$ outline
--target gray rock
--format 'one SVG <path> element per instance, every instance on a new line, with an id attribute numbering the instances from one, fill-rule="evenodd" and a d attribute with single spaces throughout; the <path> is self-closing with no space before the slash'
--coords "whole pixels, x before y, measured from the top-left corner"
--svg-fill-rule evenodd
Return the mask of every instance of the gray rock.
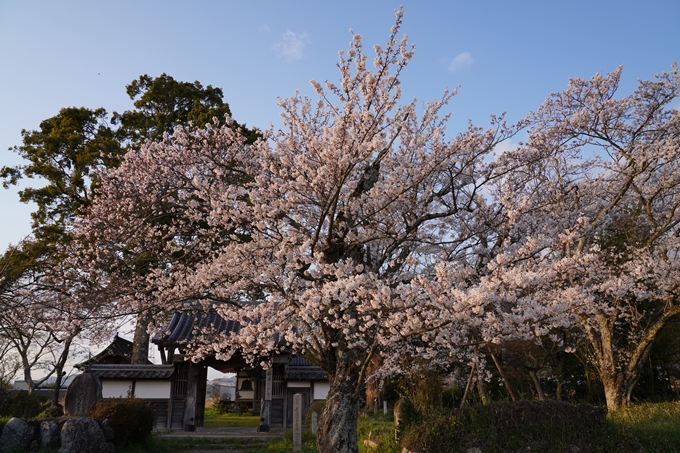
<path id="1" fill-rule="evenodd" d="M 61 433 L 60 428 L 56 421 L 52 420 L 48 420 L 40 422 L 40 447 L 55 447 L 59 446 L 60 442 Z"/>
<path id="2" fill-rule="evenodd" d="M 37 446 L 37 434 L 35 426 L 17 417 L 10 419 L 5 426 L 0 435 L 0 452 L 9 452 L 14 449 L 21 450 L 27 450 Z"/>
<path id="3" fill-rule="evenodd" d="M 102 396 L 102 388 L 101 381 L 94 374 L 88 373 L 84 373 L 76 376 L 68 387 L 64 402 L 64 410 L 68 415 L 81 417 L 86 415 L 88 410 L 101 400 Z"/>
<path id="4" fill-rule="evenodd" d="M 110 423 L 108 419 L 104 419 L 102 420 L 97 420 L 100 426 L 107 441 L 111 442 L 114 440 L 114 436 L 115 436 L 113 428 Z"/>
<path id="5" fill-rule="evenodd" d="M 69 419 L 63 426 L 61 432 L 61 447 L 58 453 L 112 453 L 115 449 L 114 445 L 106 440 L 105 436 L 99 424 L 95 419 L 88 418 Z"/>

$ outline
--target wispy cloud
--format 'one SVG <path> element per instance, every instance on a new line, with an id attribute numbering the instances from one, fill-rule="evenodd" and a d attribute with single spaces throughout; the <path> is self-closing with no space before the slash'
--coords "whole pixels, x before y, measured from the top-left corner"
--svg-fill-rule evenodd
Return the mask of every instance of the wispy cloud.
<path id="1" fill-rule="evenodd" d="M 471 66 L 475 62 L 469 52 L 464 52 L 459 54 L 454 58 L 452 59 L 447 68 L 449 72 L 453 73 L 461 70 Z"/>
<path id="2" fill-rule="evenodd" d="M 499 143 L 494 147 L 492 151 L 492 155 L 494 160 L 502 155 L 507 152 L 516 150 L 520 145 L 520 143 L 512 140 L 511 138 L 506 140 Z"/>
<path id="3" fill-rule="evenodd" d="M 272 47 L 278 51 L 278 56 L 290 62 L 304 58 L 304 50 L 307 40 L 307 33 L 297 34 L 289 30 L 284 33 L 282 42 L 277 43 Z"/>

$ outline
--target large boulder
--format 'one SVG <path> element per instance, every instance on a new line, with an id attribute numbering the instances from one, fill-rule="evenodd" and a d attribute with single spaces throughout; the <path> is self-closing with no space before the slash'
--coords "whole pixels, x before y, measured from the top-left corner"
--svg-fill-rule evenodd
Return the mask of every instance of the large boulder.
<path id="1" fill-rule="evenodd" d="M 50 448 L 58 447 L 60 443 L 60 436 L 61 438 L 60 428 L 57 422 L 53 420 L 45 420 L 40 423 L 40 446 Z"/>
<path id="2" fill-rule="evenodd" d="M 61 447 L 58 453 L 113 453 L 115 449 L 113 443 L 107 441 L 106 437 L 100 425 L 96 420 L 89 418 L 78 418 L 66 421 L 63 426 L 61 432 Z"/>
<path id="3" fill-rule="evenodd" d="M 112 442 L 113 442 L 115 436 L 115 432 L 108 419 L 100 419 L 102 420 L 97 420 L 107 441 Z"/>
<path id="4" fill-rule="evenodd" d="M 38 444 L 37 439 L 37 431 L 35 425 L 29 423 L 17 417 L 10 419 L 4 427 L 0 436 L 0 452 L 4 453 L 14 450 L 30 450 L 37 449 Z"/>

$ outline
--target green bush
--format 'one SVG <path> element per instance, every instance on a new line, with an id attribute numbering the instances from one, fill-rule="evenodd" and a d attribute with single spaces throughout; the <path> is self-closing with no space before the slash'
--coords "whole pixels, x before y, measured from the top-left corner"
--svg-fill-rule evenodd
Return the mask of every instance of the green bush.
<path id="1" fill-rule="evenodd" d="M 59 404 L 55 407 L 50 405 L 42 412 L 36 418 L 58 418 L 64 415 L 63 405 Z"/>
<path id="2" fill-rule="evenodd" d="M 326 400 L 318 400 L 309 405 L 305 415 L 304 422 L 305 425 L 311 425 L 311 414 L 315 411 L 318 415 L 319 418 L 323 411 L 325 404 Z"/>
<path id="3" fill-rule="evenodd" d="M 483 451 L 524 450 L 551 452 L 569 452 L 576 448 L 588 452 L 634 451 L 636 440 L 606 422 L 606 413 L 604 409 L 585 405 L 576 405 L 555 401 L 520 401 L 513 403 L 508 402 L 451 410 L 426 420 L 406 431 L 402 437 L 402 446 L 412 451 L 426 451 L 430 453 L 448 453 L 478 448 Z"/>
<path id="4" fill-rule="evenodd" d="M 397 402 L 395 406 L 395 413 L 398 409 L 400 416 L 397 428 L 397 436 L 401 439 L 404 433 L 411 427 L 419 425 L 423 422 L 423 417 L 422 415 L 411 401 L 407 398 L 403 398 Z"/>
<path id="5" fill-rule="evenodd" d="M 226 396 L 226 398 L 217 398 L 213 399 L 212 406 L 218 414 L 222 415 L 229 414 L 235 414 L 240 415 L 244 414 L 249 411 L 246 403 L 237 403 Z"/>
<path id="6" fill-rule="evenodd" d="M 0 417 L 17 417 L 25 419 L 36 418 L 47 406 L 47 397 L 35 393 L 30 394 L 26 391 L 20 391 L 15 393 L 6 393 L 0 394 Z"/>
<path id="7" fill-rule="evenodd" d="M 145 402 L 141 400 L 133 398 L 123 398 L 99 402 L 89 411 L 86 416 L 98 419 L 108 419 L 114 433 L 114 439 L 113 441 L 116 446 L 121 446 L 129 444 L 140 444 L 144 443 L 151 433 L 153 428 L 154 418 L 154 413 L 151 407 Z"/>

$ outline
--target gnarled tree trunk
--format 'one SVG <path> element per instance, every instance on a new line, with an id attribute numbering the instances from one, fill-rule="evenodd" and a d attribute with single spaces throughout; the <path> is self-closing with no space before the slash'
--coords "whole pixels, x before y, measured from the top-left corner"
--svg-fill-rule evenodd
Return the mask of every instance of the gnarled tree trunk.
<path id="1" fill-rule="evenodd" d="M 148 360 L 149 352 L 150 335 L 148 331 L 149 326 L 153 318 L 153 314 L 149 311 L 138 314 L 133 341 L 133 348 L 131 360 L 132 364 L 146 364 Z"/>
<path id="2" fill-rule="evenodd" d="M 322 415 L 320 419 L 317 434 L 317 445 L 319 453 L 358 453 L 357 438 L 357 427 L 359 406 L 360 370 L 354 359 L 354 354 L 346 350 L 335 350 L 335 369 L 329 372 L 330 388 Z"/>

